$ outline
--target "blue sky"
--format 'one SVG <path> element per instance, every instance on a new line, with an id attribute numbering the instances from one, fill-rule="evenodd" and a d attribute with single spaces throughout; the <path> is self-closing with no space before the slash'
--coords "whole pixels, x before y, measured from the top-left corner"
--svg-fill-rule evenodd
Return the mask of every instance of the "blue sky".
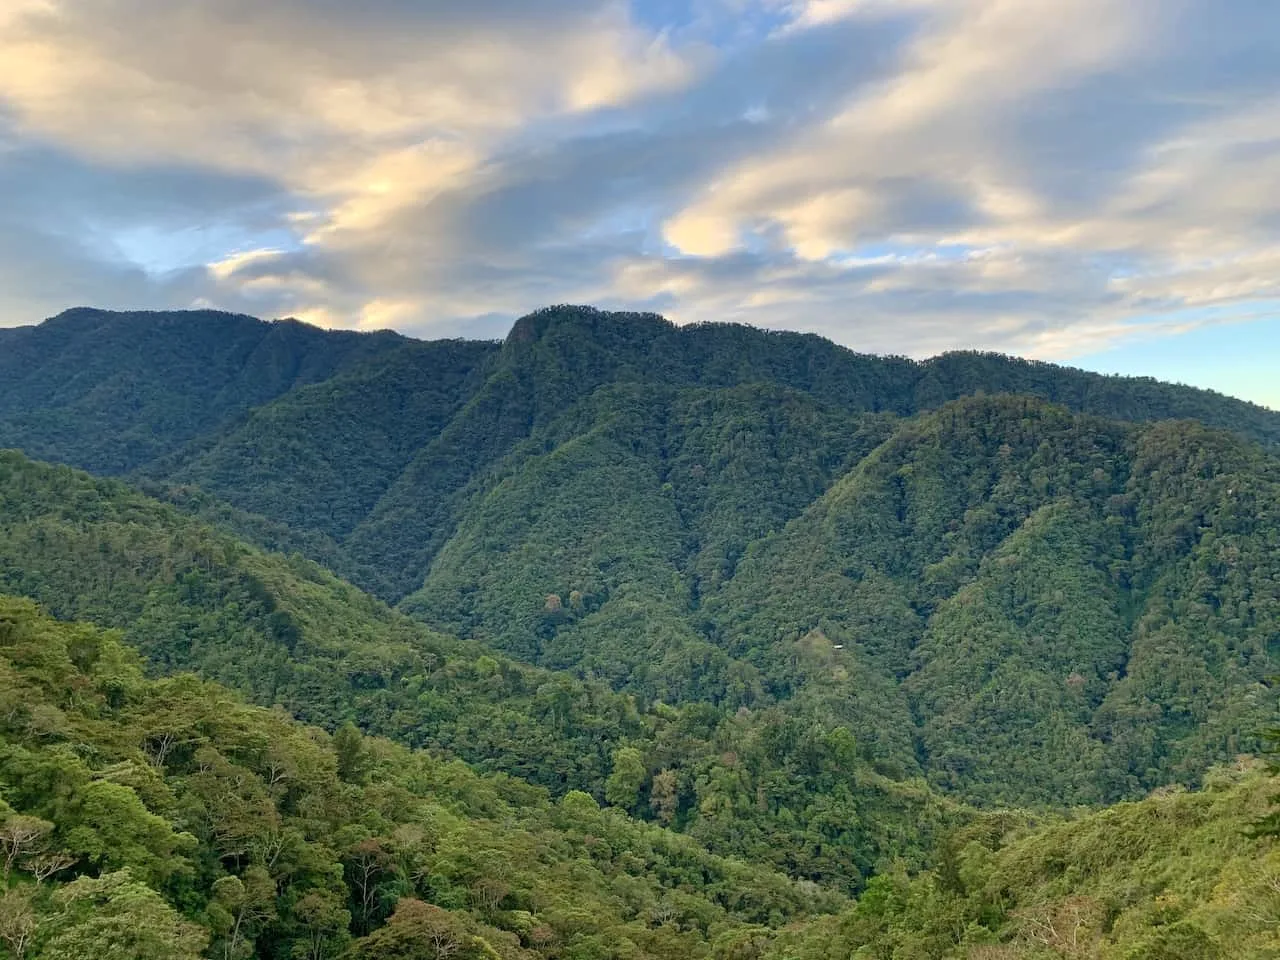
<path id="1" fill-rule="evenodd" d="M 659 310 L 678 322 L 726 320 L 817 332 L 860 350 L 926 355 L 973 347 L 1202 385 L 1280 408 L 1272 365 L 1280 350 L 1280 11 L 1274 0 L 594 0 L 366 0 L 5 0 L 0 18 L 0 326 L 34 322 L 73 304 L 136 308 L 217 307 L 350 328 L 393 327 L 416 336 L 499 336 L 515 317 L 550 302 Z"/>

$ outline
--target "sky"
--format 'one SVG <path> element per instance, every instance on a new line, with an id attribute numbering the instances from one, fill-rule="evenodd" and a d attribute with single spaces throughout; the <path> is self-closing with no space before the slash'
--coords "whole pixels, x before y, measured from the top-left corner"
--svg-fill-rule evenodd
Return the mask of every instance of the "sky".
<path id="1" fill-rule="evenodd" d="M 983 349 L 1206 386 L 1280 410 L 1280 156 L 1280 3 L 1272 0 L 361 0 L 0 0 L 0 326 L 32 323 L 74 305 L 137 309 L 206 306 L 352 329 L 393 328 L 414 336 L 501 337 L 515 317 L 555 302 L 658 311 L 676 322 L 727 321 L 816 332 L 861 351 L 926 357 L 950 349 Z"/>

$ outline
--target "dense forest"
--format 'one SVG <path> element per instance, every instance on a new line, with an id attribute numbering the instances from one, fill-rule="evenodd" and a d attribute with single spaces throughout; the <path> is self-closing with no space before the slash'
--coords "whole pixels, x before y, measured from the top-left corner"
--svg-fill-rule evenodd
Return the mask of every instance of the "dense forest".
<path id="1" fill-rule="evenodd" d="M 686 838 L 636 822 L 574 790 L 552 803 L 545 791 L 506 776 L 480 776 L 465 766 L 365 736 L 348 723 L 330 735 L 270 710 L 246 706 L 226 689 L 186 676 L 147 681 L 137 658 L 113 633 L 42 618 L 28 600 L 0 599 L 0 787 L 0 846 L 7 889 L 0 901 L 0 937 L 12 955 L 66 960 L 138 957 L 171 960 L 203 956 L 232 957 L 489 958 L 706 955 L 710 943 L 749 925 L 775 925 L 840 906 L 840 898 L 759 867 L 711 856 Z"/>
<path id="2" fill-rule="evenodd" d="M 1060 956 L 1165 960 L 1280 956 L 1280 901 L 1268 814 L 1277 786 L 1257 755 L 1275 721 L 1280 619 L 1280 414 L 1201 390 L 978 353 L 919 361 L 857 354 L 816 337 L 563 307 L 522 318 L 504 342 L 418 341 L 213 313 L 126 314 L 77 309 L 34 327 L 0 329 L 0 448 L 0 543 L 0 739 L 0 853 L 6 860 L 0 938 L 11 956 L 405 957 L 1028 958 Z"/>

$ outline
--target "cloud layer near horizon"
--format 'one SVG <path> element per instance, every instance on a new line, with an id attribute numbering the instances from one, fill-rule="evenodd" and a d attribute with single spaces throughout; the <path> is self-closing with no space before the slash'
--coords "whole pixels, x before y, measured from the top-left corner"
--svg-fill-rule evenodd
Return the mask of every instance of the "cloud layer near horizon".
<path id="1" fill-rule="evenodd" d="M 1063 360 L 1124 340 L 1251 318 L 1280 298 L 1280 6 L 1269 0 L 658 0 L 628 4 L 606 0 L 374 0 L 358 5 L 329 0 L 2 0 L 0 29 L 0 324 L 28 323 L 75 303 L 122 307 L 214 306 L 348 327 L 393 327 L 419 335 L 499 335 L 513 317 L 550 302 L 656 309 L 678 321 L 729 320 L 819 332 L 860 349 L 924 355 L 955 347 L 991 348 Z"/>

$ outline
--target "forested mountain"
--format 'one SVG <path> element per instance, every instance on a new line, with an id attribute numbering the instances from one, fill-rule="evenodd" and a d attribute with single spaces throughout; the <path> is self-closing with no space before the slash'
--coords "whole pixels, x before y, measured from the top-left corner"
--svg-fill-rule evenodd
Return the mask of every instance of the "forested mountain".
<path id="1" fill-rule="evenodd" d="M 301 385 L 325 380 L 359 360 L 382 356 L 406 342 L 391 332 L 368 335 L 325 331 L 294 321 L 267 323 L 250 317 L 209 311 L 165 313 L 123 313 L 81 308 L 67 311 L 35 327 L 0 330 L 0 446 L 19 447 L 38 457 L 72 463 L 99 473 L 125 473 L 175 449 L 241 413 Z"/>
<path id="2" fill-rule="evenodd" d="M 108 480 L 98 480 L 68 468 L 35 464 L 14 453 L 0 453 L 0 591 L 32 597 L 57 616 L 117 627 L 158 673 L 194 669 L 264 705 L 279 705 L 298 718 L 334 729 L 346 721 L 412 746 L 447 751 L 486 772 L 507 772 L 561 796 L 574 789 L 699 838 L 712 849 L 778 866 L 796 875 L 852 892 L 875 869 L 898 858 L 919 865 L 939 833 L 967 817 L 965 810 L 860 749 L 845 727 L 774 705 L 742 713 L 691 700 L 686 706 L 645 709 L 602 684 L 526 666 L 426 629 L 303 558 L 266 554 Z"/>
<path id="3" fill-rule="evenodd" d="M 82 901 L 111 907 L 118 886 L 212 957 L 305 955 L 304 890 L 329 904 L 334 957 L 444 957 L 415 938 L 448 927 L 462 956 L 786 958 L 1261 957 L 1277 946 L 1271 841 L 1241 833 L 1265 808 L 1270 778 L 1235 758 L 1255 751 L 1275 716 L 1280 598 L 1280 414 L 1201 390 L 974 353 L 920 361 L 859 355 L 816 337 L 718 325 L 679 328 L 655 316 L 554 307 L 521 319 L 502 344 L 337 333 L 216 313 L 119 315 L 77 309 L 36 327 L 0 331 L 0 442 L 24 451 L 0 453 L 0 593 L 31 598 L 60 620 L 88 621 L 118 634 L 52 623 L 17 601 L 5 601 L 24 651 L 2 676 L 66 716 L 46 729 L 14 706 L 0 748 L 74 756 L 82 789 L 141 749 L 150 779 L 121 781 L 182 839 L 180 882 L 70 846 L 85 894 L 16 886 L 45 919 L 35 949 L 47 951 Z M 124 667 L 140 700 L 233 703 L 221 689 L 172 676 L 190 670 L 280 714 L 237 705 L 227 716 L 334 759 L 333 778 L 291 794 L 226 727 L 199 728 L 196 747 L 149 758 L 150 737 L 77 651 L 81 635 L 123 664 L 133 648 L 156 680 Z M 225 854 L 188 819 L 191 784 L 228 764 L 221 798 L 297 828 L 312 874 L 273 882 L 275 905 L 249 922 L 259 946 L 227 945 L 220 894 L 272 870 L 252 848 Z M 453 854 L 410 868 L 394 837 L 434 825 L 444 805 L 464 847 L 500 819 L 490 851 L 542 864 L 554 880 L 452 881 Z M 0 767 L 0 798 L 61 842 L 80 828 L 35 787 L 11 782 Z M 377 908 L 355 878 L 348 839 L 388 870 Z M 703 865 L 669 887 L 645 844 Z M 580 894 L 604 928 L 557 916 L 544 904 Z M 378 774 L 343 774 L 347 748 L 375 756 Z M 732 903 L 723 891 L 738 884 L 770 892 Z M 1225 938 L 1244 909 L 1250 918 L 1232 954 Z M 1087 817 L 1061 811 L 1146 797 Z"/>
<path id="4" fill-rule="evenodd" d="M 392 335 L 325 332 L 294 322 L 270 323 L 213 312 L 127 314 L 75 309 L 35 327 L 0 331 L 0 443 L 42 458 L 161 484 L 196 485 L 240 509 L 290 524 L 303 543 L 336 538 L 324 560 L 392 603 L 423 585 L 431 561 L 449 539 L 471 495 L 515 449 L 601 387 L 624 385 L 717 390 L 760 385 L 791 389 L 843 413 L 912 415 L 973 393 L 1034 395 L 1080 411 L 1123 420 L 1193 419 L 1280 447 L 1280 414 L 1213 393 L 1142 379 L 1111 377 L 989 354 L 951 354 L 922 362 L 857 354 L 816 336 L 766 332 L 736 325 L 675 326 L 658 317 L 558 306 L 520 319 L 503 344 L 446 341 L 423 344 Z"/>

